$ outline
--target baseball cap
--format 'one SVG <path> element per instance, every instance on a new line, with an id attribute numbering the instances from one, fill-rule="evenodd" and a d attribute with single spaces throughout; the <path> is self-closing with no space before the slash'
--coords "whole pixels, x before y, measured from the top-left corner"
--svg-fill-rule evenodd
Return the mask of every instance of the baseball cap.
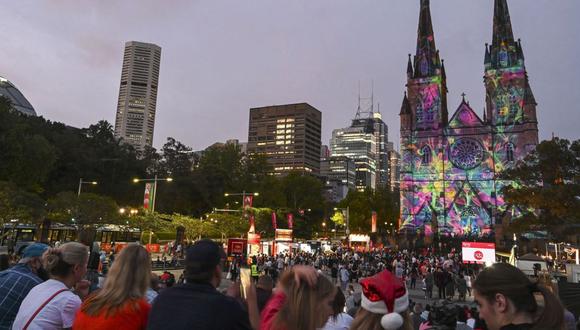
<path id="1" fill-rule="evenodd" d="M 210 271 L 220 264 L 222 260 L 226 257 L 222 247 L 215 242 L 208 239 L 204 239 L 198 241 L 186 250 L 186 256 L 185 261 L 187 274 L 191 275 L 203 273 Z"/>
<path id="2" fill-rule="evenodd" d="M 22 253 L 22 258 L 26 258 L 39 257 L 43 255 L 43 254 L 49 247 L 48 245 L 41 243 L 33 243 L 25 248 Z"/>

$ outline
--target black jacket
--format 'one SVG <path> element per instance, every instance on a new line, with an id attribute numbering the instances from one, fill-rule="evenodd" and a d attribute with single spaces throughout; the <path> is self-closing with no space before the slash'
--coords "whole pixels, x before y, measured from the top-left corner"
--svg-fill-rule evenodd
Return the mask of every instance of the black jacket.
<path id="1" fill-rule="evenodd" d="M 150 312 L 147 330 L 170 329 L 174 330 L 187 329 L 211 330 L 234 329 L 251 329 L 248 316 L 239 303 L 233 298 L 224 295 L 219 292 L 209 283 L 189 283 L 166 289 L 155 299 Z"/>

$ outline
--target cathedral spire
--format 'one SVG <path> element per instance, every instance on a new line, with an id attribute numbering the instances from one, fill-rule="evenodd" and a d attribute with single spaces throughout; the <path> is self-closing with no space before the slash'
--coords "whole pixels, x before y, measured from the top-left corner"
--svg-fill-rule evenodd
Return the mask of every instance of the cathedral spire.
<path id="1" fill-rule="evenodd" d="M 494 3 L 493 33 L 493 38 L 492 45 L 499 45 L 503 42 L 507 43 L 512 44 L 514 43 L 514 39 L 510 16 L 509 11 L 507 4 L 507 0 L 495 0 Z"/>
<path id="2" fill-rule="evenodd" d="M 407 72 L 407 76 L 408 78 L 412 78 L 413 76 L 413 65 L 411 59 L 411 54 L 408 54 L 408 61 Z"/>
<path id="3" fill-rule="evenodd" d="M 421 0 L 420 5 L 420 13 L 418 29 L 417 46 L 414 62 L 414 71 L 415 77 L 425 77 L 434 75 L 436 70 L 440 65 L 436 48 L 430 10 L 430 4 L 429 0 Z"/>
<path id="4" fill-rule="evenodd" d="M 407 93 L 405 90 L 404 95 L 404 96 L 401 107 L 400 115 L 404 115 L 411 114 L 411 109 L 409 101 L 408 100 Z"/>
<path id="5" fill-rule="evenodd" d="M 495 69 L 523 65 L 523 54 L 520 43 L 515 41 L 508 7 L 507 0 L 494 0 L 493 32 L 492 39 L 492 43 L 489 48 L 489 55 L 487 54 L 488 50 L 486 50 L 485 63 L 487 68 L 491 68 Z"/>

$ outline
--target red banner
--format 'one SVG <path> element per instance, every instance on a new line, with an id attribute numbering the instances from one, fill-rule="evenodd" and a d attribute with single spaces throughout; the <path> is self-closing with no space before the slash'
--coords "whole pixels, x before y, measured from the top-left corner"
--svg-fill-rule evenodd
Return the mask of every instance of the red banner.
<path id="1" fill-rule="evenodd" d="M 146 183 L 145 185 L 144 200 L 143 205 L 144 209 L 148 210 L 150 209 L 151 195 L 152 184 L 150 183 Z"/>
<path id="2" fill-rule="evenodd" d="M 288 227 L 289 229 L 293 229 L 293 215 L 294 214 L 290 213 L 288 214 L 287 215 Z"/>
<path id="3" fill-rule="evenodd" d="M 253 199 L 254 196 L 252 195 L 245 195 L 243 201 L 243 209 L 250 208 L 252 207 Z"/>
<path id="4" fill-rule="evenodd" d="M 255 231 L 255 218 L 253 214 L 249 216 L 250 225 L 249 232 L 252 233 L 256 232 Z"/>
<path id="5" fill-rule="evenodd" d="M 305 212 L 305 210 L 303 209 L 299 209 L 299 214 L 302 216 L 304 216 Z"/>
<path id="6" fill-rule="evenodd" d="M 277 221 L 276 212 L 272 212 L 272 226 L 274 230 L 274 232 L 277 228 Z"/>
<path id="7" fill-rule="evenodd" d="M 374 211 L 372 211 L 371 219 L 372 221 L 371 228 L 372 226 L 371 231 L 373 233 L 377 232 L 377 213 Z"/>

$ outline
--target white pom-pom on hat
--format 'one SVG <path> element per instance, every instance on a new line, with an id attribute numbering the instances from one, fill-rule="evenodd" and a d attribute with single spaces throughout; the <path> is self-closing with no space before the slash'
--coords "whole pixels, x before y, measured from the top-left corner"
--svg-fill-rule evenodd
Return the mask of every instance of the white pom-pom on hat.
<path id="1" fill-rule="evenodd" d="M 381 326 L 386 330 L 396 330 L 403 326 L 404 322 L 403 318 L 400 314 L 395 312 L 396 313 L 392 313 L 386 314 L 381 318 Z"/>

